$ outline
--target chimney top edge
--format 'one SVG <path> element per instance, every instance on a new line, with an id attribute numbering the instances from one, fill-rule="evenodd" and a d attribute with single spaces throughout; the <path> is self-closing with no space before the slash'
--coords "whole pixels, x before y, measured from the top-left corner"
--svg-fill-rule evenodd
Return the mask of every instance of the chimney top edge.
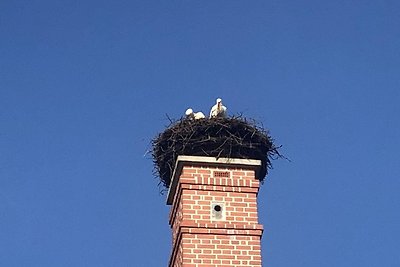
<path id="1" fill-rule="evenodd" d="M 195 164 L 197 165 L 202 163 L 206 165 L 217 165 L 224 164 L 228 166 L 247 166 L 253 168 L 257 170 L 261 167 L 261 160 L 251 159 L 227 158 L 220 158 L 201 156 L 193 156 L 179 155 L 176 161 L 175 167 L 172 175 L 171 184 L 168 191 L 166 205 L 172 205 L 174 196 L 175 196 L 177 184 L 178 184 L 179 176 L 182 170 L 184 164 Z"/>

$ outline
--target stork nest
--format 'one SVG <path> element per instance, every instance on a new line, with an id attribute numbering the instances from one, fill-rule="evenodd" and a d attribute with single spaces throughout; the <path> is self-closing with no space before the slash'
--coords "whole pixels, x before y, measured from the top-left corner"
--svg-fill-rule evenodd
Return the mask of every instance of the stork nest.
<path id="1" fill-rule="evenodd" d="M 220 157 L 229 158 L 254 159 L 262 160 L 258 178 L 262 182 L 272 166 L 271 160 L 281 157 L 283 157 L 277 149 L 281 148 L 274 145 L 274 141 L 269 134 L 269 132 L 253 120 L 249 120 L 240 116 L 236 117 L 193 120 L 185 118 L 175 121 L 170 120 L 171 123 L 164 132 L 161 133 L 152 140 L 152 154 L 154 165 L 154 174 L 160 178 L 160 185 L 169 188 L 173 171 L 175 166 L 176 160 L 179 155 Z"/>

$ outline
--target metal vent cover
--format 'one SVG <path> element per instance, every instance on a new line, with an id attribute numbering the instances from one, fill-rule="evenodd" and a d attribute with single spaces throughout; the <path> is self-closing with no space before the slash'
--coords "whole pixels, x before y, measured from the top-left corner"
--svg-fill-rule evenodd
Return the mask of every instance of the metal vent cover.
<path id="1" fill-rule="evenodd" d="M 230 177 L 230 172 L 226 171 L 214 171 L 214 174 L 213 172 L 214 177 L 219 177 L 217 178 L 221 177 L 228 178 Z"/>

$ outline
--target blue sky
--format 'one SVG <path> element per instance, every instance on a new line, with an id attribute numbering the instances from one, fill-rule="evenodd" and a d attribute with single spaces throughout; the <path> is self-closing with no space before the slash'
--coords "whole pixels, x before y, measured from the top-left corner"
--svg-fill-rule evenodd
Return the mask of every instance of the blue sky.
<path id="1" fill-rule="evenodd" d="M 169 210 L 152 174 L 152 162 L 147 153 L 151 139 L 168 124 L 166 114 L 174 118 L 180 117 L 188 107 L 207 113 L 217 97 L 221 97 L 231 114 L 242 113 L 263 123 L 292 162 L 277 160 L 259 194 L 259 216 L 265 228 L 262 242 L 264 266 L 284 267 L 357 266 L 400 266 L 400 184 L 399 143 L 400 129 L 400 2 L 395 0 L 377 1 L 142 1 L 3 1 L 0 7 L 0 266 L 166 266 L 171 248 L 171 235 L 168 223 Z"/>

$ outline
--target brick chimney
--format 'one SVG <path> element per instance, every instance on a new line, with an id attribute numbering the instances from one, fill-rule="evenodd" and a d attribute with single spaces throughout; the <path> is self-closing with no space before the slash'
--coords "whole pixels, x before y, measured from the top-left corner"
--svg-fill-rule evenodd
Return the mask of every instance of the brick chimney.
<path id="1" fill-rule="evenodd" d="M 172 180 L 167 199 L 167 204 L 171 206 L 169 221 L 172 231 L 172 251 L 168 267 L 211 267 L 248 266 L 261 267 L 261 240 L 263 228 L 258 222 L 257 201 L 257 195 L 259 188 L 259 180 L 256 179 L 258 170 L 261 164 L 259 160 L 236 159 L 190 156 L 179 156 L 173 173 Z"/>

